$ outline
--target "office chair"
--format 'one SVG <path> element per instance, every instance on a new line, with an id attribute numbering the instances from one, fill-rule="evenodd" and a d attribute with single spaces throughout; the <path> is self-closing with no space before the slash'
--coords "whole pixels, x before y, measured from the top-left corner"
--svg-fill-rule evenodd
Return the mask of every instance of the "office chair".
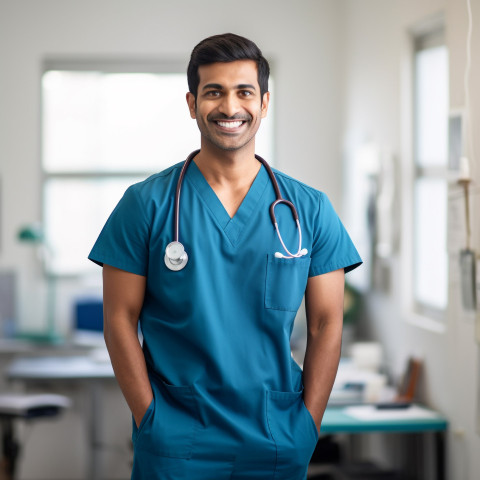
<path id="1" fill-rule="evenodd" d="M 46 417 L 53 417 L 59 415 L 63 410 L 71 405 L 70 399 L 62 395 L 46 394 L 0 394 L 0 422 L 2 429 L 2 459 L 0 465 L 0 480 L 14 480 L 16 471 L 18 457 L 20 449 L 19 442 L 15 439 L 14 428 L 14 420 L 21 419 L 29 421 L 39 418 Z"/>

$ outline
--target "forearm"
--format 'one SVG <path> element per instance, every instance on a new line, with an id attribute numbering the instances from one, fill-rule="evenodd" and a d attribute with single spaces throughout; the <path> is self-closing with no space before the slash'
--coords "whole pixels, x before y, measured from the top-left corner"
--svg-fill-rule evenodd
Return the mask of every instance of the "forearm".
<path id="1" fill-rule="evenodd" d="M 327 321 L 321 324 L 317 329 L 309 331 L 307 337 L 307 344 L 303 368 L 304 400 L 306 406 L 312 415 L 318 428 L 320 428 L 321 421 L 333 386 L 337 371 L 340 357 L 342 329 L 342 321 L 338 319 L 334 321 Z"/>
<path id="2" fill-rule="evenodd" d="M 107 322 L 111 325 L 105 327 L 105 340 L 115 374 L 117 380 L 137 425 L 138 426 L 152 399 L 153 395 L 147 371 L 144 355 L 138 339 L 137 330 L 133 324 L 129 320 L 119 315 Z"/>

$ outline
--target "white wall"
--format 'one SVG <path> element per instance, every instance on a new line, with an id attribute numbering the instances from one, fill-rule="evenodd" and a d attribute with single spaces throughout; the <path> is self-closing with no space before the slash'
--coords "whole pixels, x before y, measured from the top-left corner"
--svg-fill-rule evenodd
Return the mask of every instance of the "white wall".
<path id="1" fill-rule="evenodd" d="M 404 162 L 409 157 L 405 149 L 403 90 L 406 29 L 418 21 L 443 10 L 445 14 L 450 60 L 450 94 L 452 107 L 462 106 L 465 56 L 466 15 L 465 2 L 457 0 L 345 0 L 260 1 L 246 0 L 240 4 L 215 0 L 208 1 L 116 0 L 69 2 L 62 0 L 0 0 L 0 178 L 2 187 L 0 223 L 0 269 L 13 269 L 19 273 L 19 320 L 24 327 L 36 323 L 44 310 L 44 288 L 40 269 L 32 251 L 14 239 L 20 225 L 41 219 L 39 111 L 39 81 L 42 60 L 53 57 L 128 58 L 142 57 L 187 59 L 193 46 L 207 35 L 228 31 L 239 33 L 255 40 L 271 60 L 276 82 L 276 101 L 277 165 L 288 173 L 326 191 L 340 211 L 342 176 L 342 153 L 349 160 L 352 146 L 361 138 L 369 138 L 386 147 Z M 452 275 L 449 298 L 450 306 L 445 332 L 438 333 L 412 325 L 404 313 L 402 291 L 403 268 L 402 257 L 398 254 L 390 259 L 392 285 L 389 293 L 371 293 L 368 299 L 369 320 L 365 330 L 384 343 L 388 364 L 397 371 L 410 353 L 422 353 L 425 364 L 421 390 L 425 399 L 451 419 L 449 446 L 449 478 L 455 480 L 474 480 L 480 473 L 479 437 L 475 430 L 479 358 L 477 346 L 473 343 L 473 324 L 460 309 L 455 257 L 451 259 Z M 75 479 L 83 475 L 86 461 L 84 446 L 85 432 L 81 414 L 85 399 L 78 391 L 76 406 L 65 422 L 46 430 L 35 430 L 27 447 L 21 478 Z M 39 472 L 36 454 L 47 448 L 46 437 L 55 447 L 57 463 L 53 472 L 46 463 Z M 474 119 L 480 119 L 480 94 L 472 88 L 480 83 L 480 66 L 473 61 L 471 82 Z M 475 25 L 473 43 L 474 60 L 480 47 L 480 0 L 472 0 Z M 114 478 L 126 477 L 127 466 L 119 467 L 118 455 L 111 453 L 105 461 Z M 116 391 L 108 395 L 109 412 L 128 417 Z M 117 430 L 111 437 L 122 443 L 128 440 L 130 422 L 126 417 L 122 435 Z M 60 284 L 63 293 L 79 287 L 76 281 Z M 60 301 L 60 314 L 67 319 L 68 306 Z M 477 221 L 475 244 L 479 248 L 480 225 Z M 480 153 L 480 139 L 476 137 L 475 151 Z M 480 206 L 476 196 L 476 212 Z"/>
<path id="2" fill-rule="evenodd" d="M 341 160 L 338 140 L 340 133 L 341 103 L 340 8 L 336 0 L 264 1 L 246 0 L 240 3 L 211 0 L 204 2 L 189 0 L 170 1 L 162 0 L 86 0 L 79 2 L 60 0 L 0 0 L 0 176 L 2 186 L 0 240 L 0 269 L 14 269 L 19 275 L 19 325 L 24 329 L 42 325 L 45 309 L 45 287 L 40 266 L 32 249 L 15 241 L 16 233 L 22 225 L 41 220 L 40 161 L 40 76 L 42 63 L 46 58 L 129 59 L 140 57 L 184 60 L 186 66 L 192 48 L 205 36 L 230 31 L 252 38 L 271 61 L 275 77 L 277 152 L 276 165 L 288 173 L 326 191 L 340 210 Z M 74 391 L 75 407 L 65 420 L 47 429 L 36 427 L 25 448 L 25 461 L 22 466 L 21 478 L 44 478 L 68 480 L 81 477 L 85 471 L 86 459 L 84 445 L 86 432 L 81 417 L 84 400 L 83 393 Z M 117 434 L 109 437 L 124 452 L 129 435 L 130 421 L 117 392 L 108 392 L 109 412 L 124 420 L 124 436 Z M 69 316 L 69 293 L 85 287 L 80 281 L 70 279 L 59 283 L 58 316 L 67 328 Z M 124 453 L 111 452 L 106 457 L 107 470 L 113 478 L 127 478 L 128 468 Z M 41 439 L 47 438 L 55 452 L 55 463 L 42 462 L 41 458 L 50 445 Z"/>
<path id="3" fill-rule="evenodd" d="M 449 52 L 450 108 L 464 107 L 463 77 L 466 55 L 467 11 L 465 2 L 452 0 L 394 1 L 370 0 L 347 0 L 345 7 L 345 50 L 346 54 L 344 132 L 345 157 L 351 169 L 354 156 L 354 147 L 364 139 L 369 139 L 389 150 L 400 160 L 400 171 L 408 173 L 409 152 L 408 57 L 408 29 L 439 13 L 444 13 Z M 369 334 L 383 343 L 388 363 L 393 370 L 399 372 L 404 365 L 407 356 L 413 354 L 423 357 L 424 364 L 421 391 L 423 399 L 447 415 L 450 421 L 448 472 L 447 478 L 457 480 L 472 480 L 480 477 L 480 444 L 477 407 L 478 402 L 479 350 L 474 341 L 474 326 L 471 316 L 462 311 L 460 302 L 458 253 L 450 255 L 449 305 L 445 329 L 437 331 L 413 325 L 414 317 L 405 306 L 405 292 L 408 287 L 408 259 L 403 255 L 410 231 L 403 223 L 402 250 L 388 260 L 392 285 L 388 293 L 372 292 L 367 297 L 368 320 L 365 327 Z M 474 31 L 472 46 L 472 71 L 470 77 L 474 130 L 478 131 L 480 116 L 480 68 L 478 62 L 478 53 L 480 49 L 480 1 L 472 0 Z M 474 138 L 477 164 L 475 182 L 479 182 L 479 166 L 480 140 L 477 134 Z M 474 246 L 479 249 L 479 222 L 474 220 Z M 473 219 L 478 219 L 479 198 L 475 195 Z M 403 176 L 402 195 L 409 195 L 408 180 Z M 458 196 L 459 189 L 452 185 L 451 193 Z M 404 211 L 402 218 L 407 219 L 409 213 Z M 436 212 L 432 204 L 432 216 Z"/>

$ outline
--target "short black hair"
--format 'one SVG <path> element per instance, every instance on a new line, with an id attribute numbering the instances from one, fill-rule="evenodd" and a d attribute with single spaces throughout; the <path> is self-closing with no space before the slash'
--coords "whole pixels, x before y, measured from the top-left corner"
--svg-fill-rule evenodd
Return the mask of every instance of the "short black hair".
<path id="1" fill-rule="evenodd" d="M 263 56 L 261 51 L 254 42 L 244 37 L 231 33 L 225 33 L 208 37 L 196 45 L 192 52 L 187 71 L 187 77 L 189 90 L 196 99 L 200 80 L 198 70 L 200 66 L 220 62 L 228 63 L 238 60 L 252 60 L 256 62 L 258 79 L 262 101 L 264 93 L 268 92 L 268 80 L 270 72 L 270 68 L 268 62 Z"/>

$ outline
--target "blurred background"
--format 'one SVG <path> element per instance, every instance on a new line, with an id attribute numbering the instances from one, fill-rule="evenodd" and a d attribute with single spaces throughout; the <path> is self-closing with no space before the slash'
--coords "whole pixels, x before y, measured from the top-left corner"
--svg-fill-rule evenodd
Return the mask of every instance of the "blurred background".
<path id="1" fill-rule="evenodd" d="M 86 0 L 79 2 L 60 0 L 0 0 L 0 392 L 62 394 L 72 403 L 59 417 L 15 422 L 16 437 L 21 448 L 16 477 L 27 480 L 99 478 L 128 479 L 132 461 L 129 412 L 111 375 L 101 336 L 101 270 L 85 259 L 106 218 L 128 185 L 181 160 L 199 145 L 199 134 L 186 106 L 186 68 L 191 50 L 203 37 L 230 31 L 255 40 L 271 64 L 272 109 L 262 127 L 256 150 L 278 169 L 327 193 L 366 263 L 348 276 L 343 353 L 347 359 L 357 342 L 368 343 L 380 353 L 375 367 L 389 385 L 397 385 L 412 357 L 422 364 L 414 399 L 442 414 L 448 421 L 445 478 L 473 480 L 480 477 L 479 354 L 480 329 L 477 302 L 477 253 L 480 249 L 479 193 L 480 117 L 480 0 L 282 0 L 242 1 Z M 21 360 L 42 358 L 46 362 L 53 357 L 64 357 L 65 372 L 43 377 L 15 370 Z M 381 436 L 363 441 L 358 453 L 385 463 L 394 460 Z M 306 318 L 300 310 L 291 342 L 300 359 Z M 87 357 L 98 374 L 71 374 Z"/>

